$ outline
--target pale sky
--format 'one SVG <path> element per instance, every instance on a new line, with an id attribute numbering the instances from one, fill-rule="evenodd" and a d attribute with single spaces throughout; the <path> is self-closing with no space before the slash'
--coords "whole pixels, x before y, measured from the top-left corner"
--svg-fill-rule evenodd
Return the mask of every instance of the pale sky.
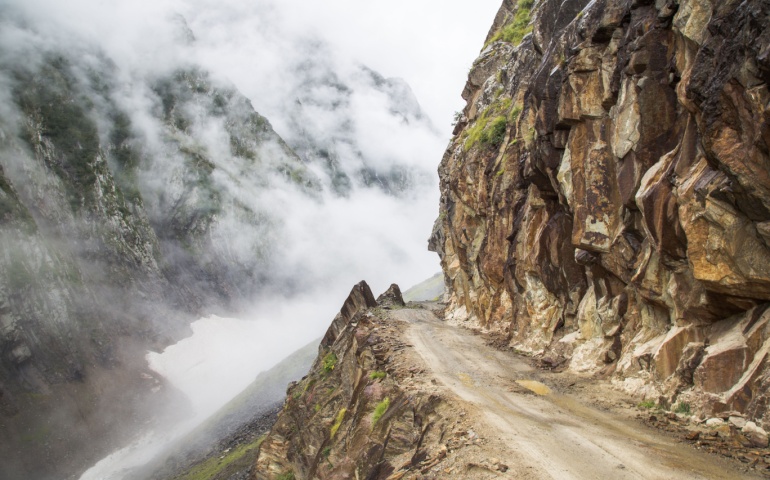
<path id="1" fill-rule="evenodd" d="M 460 96 L 470 66 L 482 47 L 486 35 L 502 0 L 448 1 L 422 0 L 136 0 L 129 2 L 116 0 L 0 0 L 0 6 L 4 3 L 15 4 L 49 25 L 48 30 L 53 31 L 63 24 L 98 42 L 114 56 L 133 56 L 135 61 L 141 61 L 142 45 L 156 57 L 169 13 L 181 13 L 189 21 L 199 40 L 217 40 L 220 57 L 241 57 L 242 62 L 248 62 L 250 53 L 259 46 L 253 44 L 254 35 L 272 28 L 277 36 L 316 35 L 328 41 L 342 58 L 357 60 L 388 77 L 401 77 L 409 83 L 421 104 L 437 125 L 450 135 L 452 114 L 464 106 Z M 237 85 L 241 87 L 237 72 L 226 72 Z M 221 29 L 225 36 L 215 33 Z"/>
<path id="2" fill-rule="evenodd" d="M 453 113 L 465 105 L 460 97 L 470 66 L 482 48 L 486 35 L 501 4 L 502 0 L 449 1 L 423 0 L 284 0 L 287 10 L 305 12 L 297 21 L 310 25 L 315 25 L 337 48 L 371 67 L 387 77 L 401 77 L 409 83 L 423 107 L 440 128 L 449 130 Z"/>

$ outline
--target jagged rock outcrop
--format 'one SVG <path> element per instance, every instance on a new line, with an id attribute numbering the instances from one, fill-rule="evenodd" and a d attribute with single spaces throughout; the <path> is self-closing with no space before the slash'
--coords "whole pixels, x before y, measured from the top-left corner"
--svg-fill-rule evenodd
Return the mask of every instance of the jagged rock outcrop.
<path id="1" fill-rule="evenodd" d="M 398 367 L 397 355 L 404 349 L 399 330 L 404 328 L 384 314 L 386 310 L 405 306 L 398 287 L 394 285 L 375 301 L 367 283 L 361 282 L 354 287 L 321 343 L 318 357 L 307 375 L 300 381 L 289 386 L 284 406 L 273 428 L 262 444 L 255 468 L 255 478 L 260 480 L 290 478 L 347 479 L 364 478 L 400 478 L 409 470 L 427 462 L 428 452 L 423 446 L 438 444 L 448 425 L 454 425 L 454 420 L 441 416 L 442 398 L 422 390 L 408 391 L 402 383 L 414 373 Z"/>
<path id="2" fill-rule="evenodd" d="M 454 319 L 507 334 L 512 346 L 538 355 L 551 364 L 565 364 L 576 371 L 601 372 L 638 395 L 688 402 L 707 412 L 737 410 L 768 423 L 770 320 L 770 176 L 770 95 L 767 85 L 770 74 L 770 5 L 765 1 L 654 0 L 505 0 L 483 50 L 470 71 L 463 97 L 468 102 L 455 128 L 454 137 L 440 165 L 441 213 L 429 243 L 440 255 L 451 297 L 450 306 Z"/>

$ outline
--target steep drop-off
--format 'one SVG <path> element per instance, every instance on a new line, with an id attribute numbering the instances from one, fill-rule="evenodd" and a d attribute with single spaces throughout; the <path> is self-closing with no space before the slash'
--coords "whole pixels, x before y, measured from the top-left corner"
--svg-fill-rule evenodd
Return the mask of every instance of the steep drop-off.
<path id="1" fill-rule="evenodd" d="M 547 364 L 606 376 L 628 392 L 660 402 L 685 402 L 704 412 L 736 410 L 769 424 L 770 350 L 770 159 L 769 150 L 770 4 L 760 1 L 656 0 L 505 0 L 483 50 L 471 69 L 463 96 L 469 103 L 459 115 L 452 141 L 440 165 L 441 212 L 429 245 L 440 254 L 449 292 L 450 316 L 458 322 L 502 333 L 513 348 L 539 356 Z"/>

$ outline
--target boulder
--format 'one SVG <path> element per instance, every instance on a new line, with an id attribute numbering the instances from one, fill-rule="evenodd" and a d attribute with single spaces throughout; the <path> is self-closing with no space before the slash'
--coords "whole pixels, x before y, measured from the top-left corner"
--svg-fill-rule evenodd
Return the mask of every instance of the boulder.
<path id="1" fill-rule="evenodd" d="M 396 284 L 391 284 L 389 288 L 376 299 L 376 304 L 383 307 L 402 307 L 406 305 L 403 299 L 402 294 L 398 285 Z"/>
<path id="2" fill-rule="evenodd" d="M 728 419 L 728 423 L 734 426 L 739 429 L 743 429 L 747 424 L 747 420 L 743 417 L 739 416 L 730 416 Z"/>
<path id="3" fill-rule="evenodd" d="M 720 427 L 725 424 L 725 421 L 720 418 L 718 418 L 714 417 L 709 419 L 705 421 L 707 427 L 715 428 Z"/>
<path id="4" fill-rule="evenodd" d="M 753 422 L 747 422 L 741 430 L 741 431 L 749 440 L 754 447 L 764 448 L 768 447 L 768 435 L 766 431 L 757 425 Z"/>

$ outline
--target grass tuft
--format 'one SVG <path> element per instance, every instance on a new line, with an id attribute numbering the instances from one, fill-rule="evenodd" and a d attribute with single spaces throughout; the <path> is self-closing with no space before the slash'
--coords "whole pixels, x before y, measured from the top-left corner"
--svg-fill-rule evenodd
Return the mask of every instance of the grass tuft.
<path id="1" fill-rule="evenodd" d="M 387 397 L 377 405 L 372 415 L 372 422 L 374 426 L 388 409 L 390 404 L 390 399 Z"/>
<path id="2" fill-rule="evenodd" d="M 331 428 L 330 433 L 330 437 L 332 438 L 335 436 L 341 425 L 347 410 L 346 408 L 342 408 L 338 413 L 336 417 L 335 422 Z"/>
<path id="3" fill-rule="evenodd" d="M 506 25 L 500 30 L 490 39 L 489 43 L 493 43 L 497 41 L 502 41 L 510 43 L 516 46 L 520 44 L 523 38 L 532 31 L 531 18 L 531 10 L 535 0 L 518 0 L 517 5 L 517 10 L 512 22 Z"/>
<path id="4" fill-rule="evenodd" d="M 334 352 L 330 352 L 330 353 L 326 355 L 323 359 L 322 364 L 323 370 L 326 372 L 331 372 L 335 367 L 337 363 L 338 359 Z"/>
<path id="5" fill-rule="evenodd" d="M 466 129 L 463 147 L 466 152 L 476 145 L 480 145 L 483 148 L 488 148 L 497 149 L 503 144 L 509 125 L 514 125 L 522 110 L 522 105 L 513 105 L 513 101 L 509 96 L 501 99 L 496 99 L 476 120 L 473 125 Z"/>
<path id="6" fill-rule="evenodd" d="M 382 379 L 386 377 L 387 373 L 383 371 L 374 371 L 369 374 L 369 378 L 373 380 L 376 379 Z"/>
<path id="7" fill-rule="evenodd" d="M 479 144 L 483 147 L 496 148 L 500 147 L 504 139 L 508 124 L 508 121 L 505 115 L 496 115 L 493 119 L 489 119 L 488 112 L 485 112 L 467 132 L 467 136 L 464 144 L 464 148 L 467 152 L 473 145 Z"/>
<path id="8" fill-rule="evenodd" d="M 256 451 L 260 447 L 266 436 L 262 436 L 250 443 L 241 445 L 235 448 L 221 458 L 216 455 L 194 466 L 188 471 L 175 479 L 180 480 L 205 480 L 214 478 L 218 475 L 228 471 L 230 466 L 248 466 L 251 462 L 256 460 Z"/>
<path id="9" fill-rule="evenodd" d="M 493 119 L 486 130 L 482 134 L 481 142 L 485 145 L 495 148 L 499 147 L 505 138 L 508 122 L 506 117 L 501 115 Z"/>

